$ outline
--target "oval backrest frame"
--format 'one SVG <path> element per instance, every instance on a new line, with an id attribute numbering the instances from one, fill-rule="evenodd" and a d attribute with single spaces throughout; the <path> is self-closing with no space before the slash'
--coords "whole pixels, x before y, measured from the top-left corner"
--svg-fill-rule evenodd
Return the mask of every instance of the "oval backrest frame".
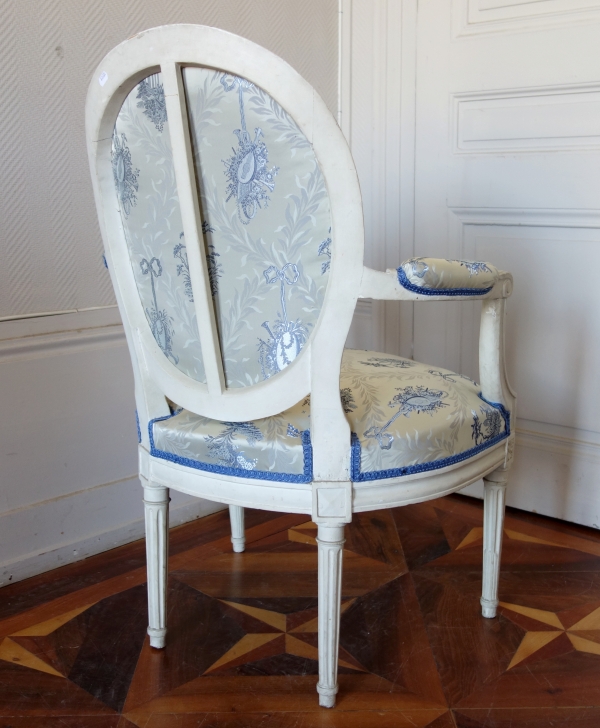
<path id="1" fill-rule="evenodd" d="M 339 372 L 345 340 L 352 320 L 362 274 L 364 239 L 361 196 L 352 156 L 340 129 L 317 92 L 282 59 L 248 40 L 218 29 L 194 25 L 170 25 L 147 30 L 117 46 L 100 63 L 91 81 L 86 102 L 86 135 L 96 204 L 110 272 L 124 323 L 138 385 L 158 391 L 186 409 L 213 419 L 232 421 L 244 421 L 270 416 L 284 411 L 310 392 L 317 396 L 319 408 L 342 414 L 338 390 Z M 217 390 L 188 377 L 166 358 L 153 337 L 138 294 L 115 197 L 111 157 L 112 134 L 116 118 L 127 95 L 145 76 L 174 67 L 179 70 L 183 66 L 205 66 L 246 78 L 269 94 L 294 120 L 310 143 L 324 178 L 330 202 L 333 244 L 330 272 L 322 310 L 314 330 L 299 356 L 276 376 L 249 387 Z M 204 358 L 207 338 L 217 336 L 213 318 L 213 332 L 200 331 Z M 199 330 L 209 326 L 198 317 Z M 147 411 L 150 417 L 163 413 Z M 205 265 L 205 292 L 208 284 Z"/>

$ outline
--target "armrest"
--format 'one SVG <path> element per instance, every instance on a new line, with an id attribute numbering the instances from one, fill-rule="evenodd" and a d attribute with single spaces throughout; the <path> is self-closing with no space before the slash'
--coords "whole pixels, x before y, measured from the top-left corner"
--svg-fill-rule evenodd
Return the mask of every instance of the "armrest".
<path id="1" fill-rule="evenodd" d="M 404 262 L 397 270 L 389 269 L 384 273 L 364 267 L 359 297 L 389 300 L 460 300 L 502 298 L 510 296 L 512 289 L 512 274 L 497 269 L 491 263 L 429 258 L 414 258 Z"/>

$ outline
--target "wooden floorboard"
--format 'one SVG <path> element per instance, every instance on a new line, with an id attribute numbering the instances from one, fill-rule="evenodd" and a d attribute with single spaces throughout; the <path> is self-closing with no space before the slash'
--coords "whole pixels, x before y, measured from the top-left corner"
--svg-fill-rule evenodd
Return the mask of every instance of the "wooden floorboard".
<path id="1" fill-rule="evenodd" d="M 192 726 L 284 728 L 386 726 L 444 728 L 590 728 L 600 726 L 600 532 L 509 509 L 506 518 L 500 587 L 501 608 L 495 620 L 480 617 L 482 503 L 456 495 L 426 503 L 356 516 L 346 532 L 340 648 L 340 689 L 335 710 L 320 709 L 317 696 L 316 528 L 303 516 L 247 511 L 247 553 L 232 553 L 227 512 L 220 512 L 171 531 L 167 648 L 159 652 L 150 647 L 146 635 L 145 553 L 140 541 L 0 590 L 0 727 L 187 728 Z"/>

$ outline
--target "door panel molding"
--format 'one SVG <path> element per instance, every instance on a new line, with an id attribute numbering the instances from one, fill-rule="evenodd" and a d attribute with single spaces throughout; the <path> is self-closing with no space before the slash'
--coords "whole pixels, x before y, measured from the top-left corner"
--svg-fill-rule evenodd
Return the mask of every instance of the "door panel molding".
<path id="1" fill-rule="evenodd" d="M 569 24 L 580 24 L 600 20 L 600 2 L 594 0 L 454 0 L 453 15 L 453 32 L 455 37 L 468 36 L 490 33 L 508 32 L 512 33 L 544 29 Z"/>
<path id="2" fill-rule="evenodd" d="M 457 93 L 451 95 L 454 149 L 455 154 L 484 153 L 518 153 L 600 148 L 600 83 L 556 85 Z"/>

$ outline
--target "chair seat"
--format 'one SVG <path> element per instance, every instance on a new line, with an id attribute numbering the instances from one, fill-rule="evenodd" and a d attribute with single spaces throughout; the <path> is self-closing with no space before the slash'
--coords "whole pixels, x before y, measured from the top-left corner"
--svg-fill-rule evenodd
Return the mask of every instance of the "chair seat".
<path id="1" fill-rule="evenodd" d="M 347 349 L 344 354 L 341 372 L 341 401 L 352 432 L 351 457 L 351 477 L 354 482 L 399 477 L 449 466 L 468 459 L 505 439 L 510 433 L 509 415 L 503 406 L 483 399 L 480 387 L 468 377 L 396 356 L 374 352 Z M 310 482 L 312 478 L 312 450 L 310 440 L 310 396 L 281 414 L 250 422 L 222 422 L 206 418 L 178 408 L 169 416 L 151 421 L 149 425 L 152 456 L 201 470 L 235 476 L 285 482 Z"/>

